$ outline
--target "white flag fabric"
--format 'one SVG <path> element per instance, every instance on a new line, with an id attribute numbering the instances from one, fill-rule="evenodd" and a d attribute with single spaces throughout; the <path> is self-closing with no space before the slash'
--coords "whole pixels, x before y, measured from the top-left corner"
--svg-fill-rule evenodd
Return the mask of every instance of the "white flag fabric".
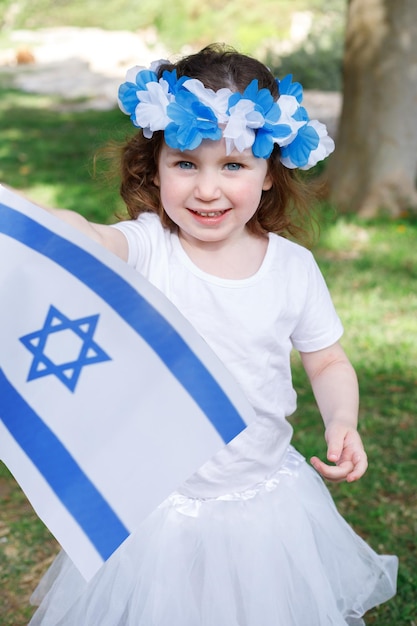
<path id="1" fill-rule="evenodd" d="M 236 383 L 204 341 L 165 296 L 121 260 L 53 216 L 0 185 L 0 456 L 18 481 L 36 511 L 86 579 L 90 579 L 107 558 L 160 502 L 253 420 L 255 414 Z"/>

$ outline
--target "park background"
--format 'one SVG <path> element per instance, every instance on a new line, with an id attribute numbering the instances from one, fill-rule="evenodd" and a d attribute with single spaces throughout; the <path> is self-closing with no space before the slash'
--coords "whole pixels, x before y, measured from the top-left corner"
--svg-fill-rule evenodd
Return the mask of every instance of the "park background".
<path id="1" fill-rule="evenodd" d="M 280 78 L 290 72 L 306 87 L 306 99 L 314 108 L 314 116 L 327 122 L 336 136 L 343 92 L 344 45 L 348 14 L 356 0 L 245 0 L 227 2 L 196 0 L 166 3 L 162 0 L 123 1 L 69 0 L 0 1 L 0 181 L 17 188 L 37 202 L 78 210 L 90 219 L 109 222 L 124 208 L 118 198 L 117 181 L 109 175 L 108 164 L 96 152 L 111 139 L 122 140 L 132 132 L 128 121 L 115 107 L 115 90 L 127 64 L 148 64 L 152 59 L 193 51 L 212 41 L 224 41 L 265 61 Z M 314 248 L 346 330 L 343 343 L 358 373 L 361 390 L 360 429 L 369 455 L 370 467 L 364 478 L 356 484 L 329 485 L 340 512 L 377 552 L 399 555 L 400 567 L 397 597 L 369 613 L 366 623 L 381 626 L 417 626 L 417 498 L 416 494 L 417 462 L 417 314 L 416 212 L 411 200 L 396 211 L 381 210 L 371 217 L 343 208 L 328 196 L 314 208 L 320 225 Z M 5 626 L 26 625 L 32 611 L 28 604 L 29 595 L 57 552 L 57 544 L 33 512 L 27 500 L 5 467 L 0 465 L 0 623 Z M 295 430 L 295 444 L 306 457 L 324 453 L 323 428 L 299 361 L 294 357 L 294 378 L 300 405 L 292 420 Z M 371 10 L 390 9 L 390 0 L 361 0 Z M 327 166 L 318 165 L 310 175 L 326 178 Z M 410 2 L 399 0 L 396 10 L 409 10 Z M 62 53 L 62 43 L 72 41 L 71 53 Z M 390 89 L 392 75 L 384 76 L 386 90 Z"/>

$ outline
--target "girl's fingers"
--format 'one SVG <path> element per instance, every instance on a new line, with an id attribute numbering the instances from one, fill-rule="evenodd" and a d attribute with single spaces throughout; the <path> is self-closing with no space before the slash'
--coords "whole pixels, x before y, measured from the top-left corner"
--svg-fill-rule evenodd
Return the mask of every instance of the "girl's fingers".
<path id="1" fill-rule="evenodd" d="M 353 458 L 354 466 L 353 471 L 349 473 L 346 480 L 349 482 L 352 482 L 362 477 L 367 470 L 368 464 L 367 456 L 364 450 L 360 453 L 356 453 Z"/>
<path id="2" fill-rule="evenodd" d="M 324 478 L 330 481 L 335 482 L 340 482 L 346 480 L 348 476 L 352 473 L 354 469 L 354 465 L 352 461 L 345 461 L 337 465 L 332 466 L 327 464 L 322 461 L 317 457 L 312 457 L 311 462 L 313 466 L 320 474 Z"/>

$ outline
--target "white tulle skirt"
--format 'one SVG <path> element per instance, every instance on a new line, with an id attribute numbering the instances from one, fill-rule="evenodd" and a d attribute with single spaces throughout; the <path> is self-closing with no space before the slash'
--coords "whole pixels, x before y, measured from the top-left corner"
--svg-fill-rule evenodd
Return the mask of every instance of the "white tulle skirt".
<path id="1" fill-rule="evenodd" d="M 397 557 L 377 555 L 350 527 L 338 513 L 327 489 L 318 475 L 290 445 L 278 470 L 265 481 L 245 491 L 205 500 L 174 494 L 152 513 L 107 562 L 89 583 L 85 583 L 64 552 L 59 555 L 33 595 L 33 602 L 41 605 L 30 622 L 31 626 L 325 626 L 361 625 L 366 611 L 392 597 L 396 590 Z"/>

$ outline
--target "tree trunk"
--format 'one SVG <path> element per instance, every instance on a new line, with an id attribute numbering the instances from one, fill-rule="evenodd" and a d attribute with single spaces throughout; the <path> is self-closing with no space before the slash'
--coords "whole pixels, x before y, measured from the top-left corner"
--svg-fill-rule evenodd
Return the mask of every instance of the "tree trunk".
<path id="1" fill-rule="evenodd" d="M 371 217 L 384 212 L 396 217 L 405 211 L 417 209 L 417 192 L 415 186 L 417 164 L 417 0 L 349 0 L 344 59 L 343 94 L 343 103 L 335 152 L 329 161 L 328 176 L 330 198 L 342 212 L 355 212 L 364 217 Z"/>

